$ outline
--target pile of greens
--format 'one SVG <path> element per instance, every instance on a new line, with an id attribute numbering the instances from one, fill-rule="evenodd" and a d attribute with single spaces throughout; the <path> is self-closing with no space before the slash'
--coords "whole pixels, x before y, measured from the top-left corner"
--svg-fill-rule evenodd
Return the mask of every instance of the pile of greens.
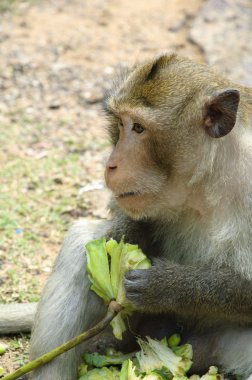
<path id="1" fill-rule="evenodd" d="M 194 375 L 187 378 L 187 372 L 191 369 L 193 353 L 191 344 L 178 345 L 180 337 L 176 334 L 167 339 L 165 338 L 160 341 L 149 338 L 145 340 L 138 339 L 140 350 L 136 353 L 124 355 L 118 352 L 108 353 L 104 356 L 97 353 L 85 353 L 84 358 L 85 363 L 80 366 L 80 375 L 79 380 L 170 380 L 223 380 L 216 367 L 210 367 L 208 373 L 202 376 Z"/>
<path id="2" fill-rule="evenodd" d="M 84 356 L 84 362 L 80 368 L 79 380 L 188 380 L 187 374 L 192 364 L 193 352 L 191 344 L 180 345 L 180 335 L 174 334 L 169 339 L 165 338 L 160 341 L 146 337 L 146 340 L 138 339 L 140 351 L 130 354 L 125 354 L 114 352 L 109 352 L 105 355 L 101 355 L 97 353 L 86 353 Z M 123 334 L 126 330 L 125 317 L 132 314 L 134 310 L 133 306 L 127 302 L 124 286 L 124 276 L 127 271 L 135 269 L 148 269 L 151 265 L 149 260 L 137 245 L 125 243 L 123 237 L 119 243 L 112 239 L 108 240 L 102 238 L 90 242 L 86 245 L 87 253 L 87 269 L 91 283 L 91 288 L 98 295 L 108 304 L 112 300 L 116 300 L 123 308 L 111 323 L 115 337 L 122 340 Z M 218 368 L 211 366 L 208 373 L 202 376 L 194 375 L 189 378 L 191 380 L 222 380 L 222 375 L 218 374 Z"/>

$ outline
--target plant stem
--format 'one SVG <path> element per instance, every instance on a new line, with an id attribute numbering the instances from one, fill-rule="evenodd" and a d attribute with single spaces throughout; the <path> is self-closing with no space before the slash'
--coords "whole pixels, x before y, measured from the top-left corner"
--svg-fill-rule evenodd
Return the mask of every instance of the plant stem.
<path id="1" fill-rule="evenodd" d="M 14 372 L 5 376 L 0 380 L 14 380 L 31 371 L 49 362 L 61 354 L 66 352 L 76 346 L 96 335 L 100 333 L 112 320 L 123 308 L 117 302 L 113 300 L 109 304 L 106 316 L 96 325 L 92 328 L 76 337 L 61 345 L 49 352 L 28 363 L 20 368 Z"/>

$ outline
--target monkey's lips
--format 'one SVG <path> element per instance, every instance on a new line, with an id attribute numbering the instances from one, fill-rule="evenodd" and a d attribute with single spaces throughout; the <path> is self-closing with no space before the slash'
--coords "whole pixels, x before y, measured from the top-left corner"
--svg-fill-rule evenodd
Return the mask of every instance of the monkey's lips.
<path id="1" fill-rule="evenodd" d="M 115 196 L 117 199 L 119 198 L 123 198 L 135 196 L 139 195 L 138 196 L 141 194 L 139 192 L 135 192 L 131 191 L 132 192 L 127 192 L 118 194 Z"/>
<path id="2" fill-rule="evenodd" d="M 130 192 L 126 192 L 117 194 L 115 196 L 118 203 L 125 209 L 131 209 L 138 210 L 143 208 L 147 206 L 147 204 L 154 198 L 148 193 L 143 193 L 131 191 Z"/>

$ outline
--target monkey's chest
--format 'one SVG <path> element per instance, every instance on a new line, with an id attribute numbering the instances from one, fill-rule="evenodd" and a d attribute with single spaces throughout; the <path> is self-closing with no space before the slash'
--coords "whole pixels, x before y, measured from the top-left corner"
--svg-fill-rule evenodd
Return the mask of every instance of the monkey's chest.
<path id="1" fill-rule="evenodd" d="M 161 246 L 160 253 L 161 251 L 161 256 L 166 257 L 170 260 L 177 263 L 187 265 L 201 265 L 216 262 L 220 260 L 220 256 L 224 257 L 220 253 L 220 248 L 215 240 L 210 236 L 199 231 L 185 231 L 181 230 L 171 229 L 166 235 L 163 240 Z"/>

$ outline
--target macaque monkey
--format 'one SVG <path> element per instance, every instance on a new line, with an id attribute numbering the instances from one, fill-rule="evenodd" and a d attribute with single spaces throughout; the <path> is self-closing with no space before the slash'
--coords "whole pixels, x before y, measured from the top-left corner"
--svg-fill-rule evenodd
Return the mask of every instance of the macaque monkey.
<path id="1" fill-rule="evenodd" d="M 107 98 L 105 107 L 109 122 L 109 129 L 114 148 L 108 160 L 105 173 L 106 183 L 113 194 L 112 207 L 114 215 L 112 222 L 100 226 L 95 230 L 80 222 L 70 230 L 42 296 L 33 331 L 31 353 L 32 359 L 93 326 L 105 313 L 103 302 L 89 290 L 90 283 L 86 271 L 85 242 L 105 234 L 119 240 L 124 233 L 126 242 L 139 244 L 152 261 L 153 266 L 147 270 L 135 270 L 127 273 L 125 283 L 127 297 L 138 309 L 140 318 L 139 329 L 144 335 L 157 335 L 175 332 L 178 325 L 183 327 L 182 337 L 194 346 L 194 371 L 205 371 L 209 365 L 216 365 L 226 373 L 248 376 L 252 373 L 252 100 L 252 90 L 235 84 L 224 78 L 209 67 L 175 55 L 162 55 L 156 59 L 137 65 L 123 74 Z M 35 372 L 32 378 L 38 380 L 75 380 L 81 353 L 90 347 L 88 343 L 67 353 Z M 154 333 L 152 329 L 155 320 L 159 330 Z"/>

